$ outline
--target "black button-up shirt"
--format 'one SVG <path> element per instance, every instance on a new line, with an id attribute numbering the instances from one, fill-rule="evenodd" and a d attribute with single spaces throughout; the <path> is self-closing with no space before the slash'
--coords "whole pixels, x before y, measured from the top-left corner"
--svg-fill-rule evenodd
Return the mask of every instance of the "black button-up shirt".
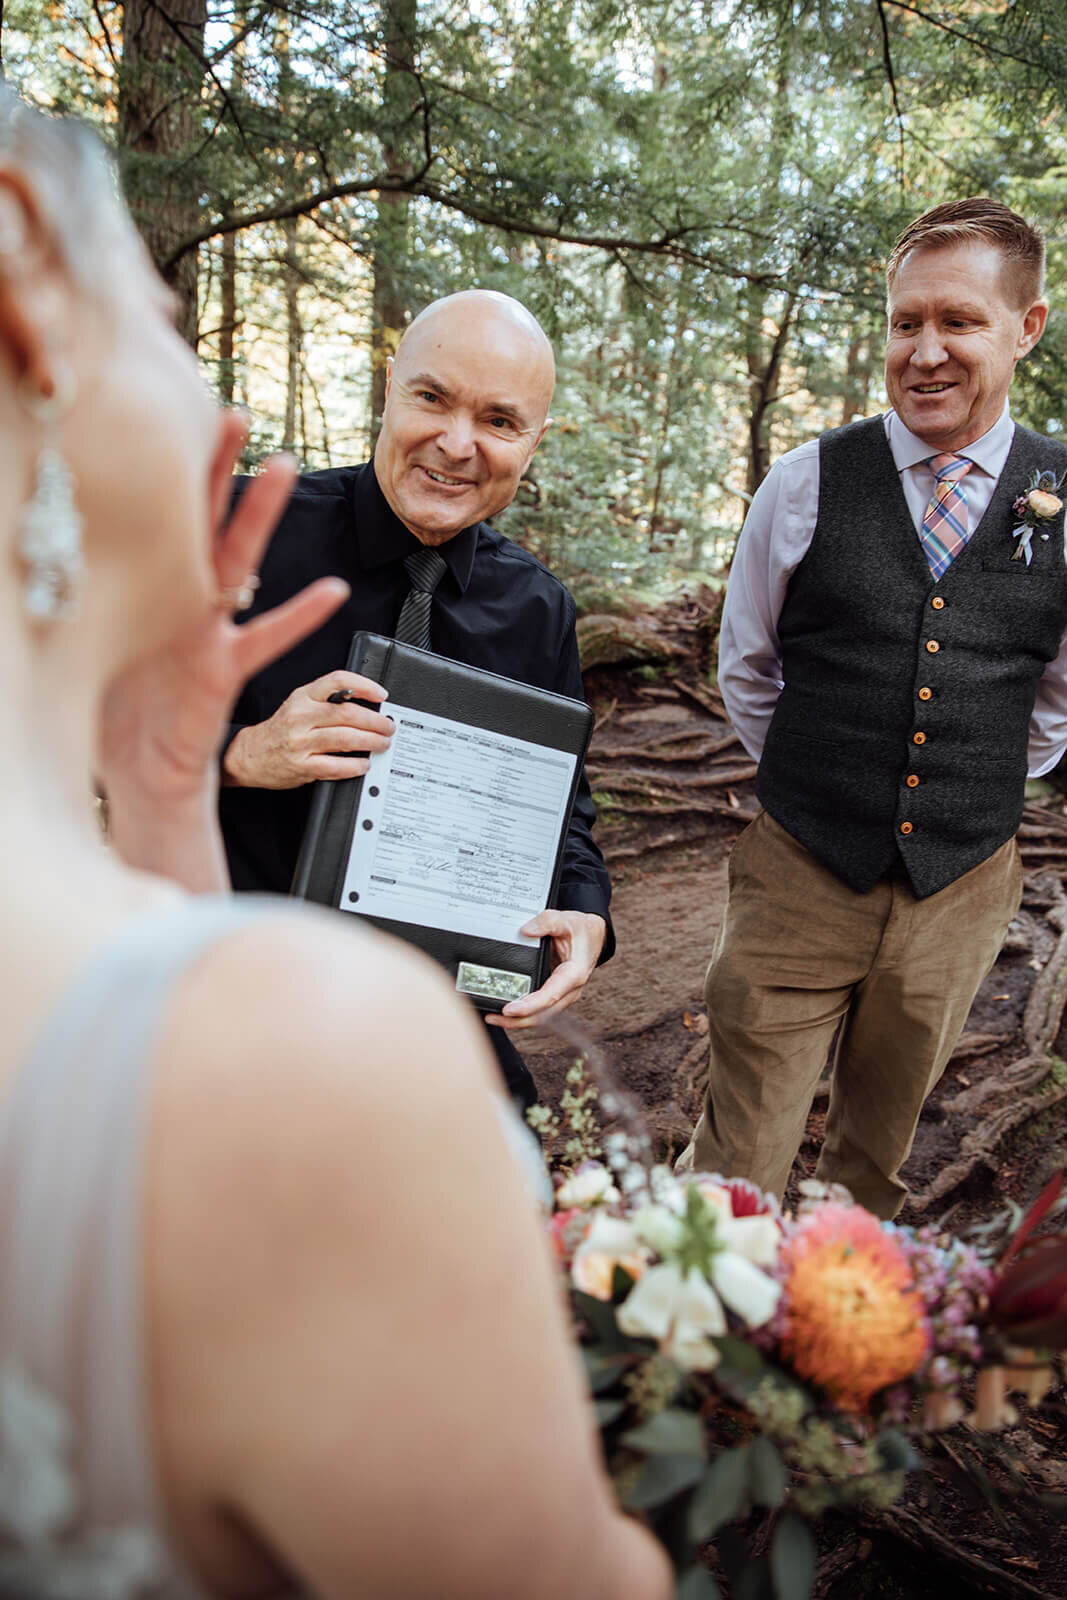
<path id="1" fill-rule="evenodd" d="M 410 586 L 402 559 L 421 546 L 389 508 L 370 464 L 303 475 L 273 537 L 261 567 L 261 584 L 248 617 L 279 604 L 319 577 L 338 575 L 351 585 L 351 598 L 316 632 L 251 680 L 236 705 L 231 733 L 269 718 L 293 690 L 347 664 L 351 635 L 359 629 L 391 636 Z M 576 640 L 574 603 L 566 587 L 526 551 L 485 523 L 478 523 L 438 547 L 448 567 L 435 592 L 431 620 L 431 647 L 441 655 L 573 698 L 584 698 Z M 223 788 L 219 814 L 235 889 L 288 893 L 310 805 L 311 786 L 288 790 Z M 609 915 L 610 885 L 602 857 L 590 834 L 595 815 L 587 780 L 582 773 L 564 851 L 558 898 L 560 908 L 594 912 L 609 921 L 602 961 L 615 948 Z"/>

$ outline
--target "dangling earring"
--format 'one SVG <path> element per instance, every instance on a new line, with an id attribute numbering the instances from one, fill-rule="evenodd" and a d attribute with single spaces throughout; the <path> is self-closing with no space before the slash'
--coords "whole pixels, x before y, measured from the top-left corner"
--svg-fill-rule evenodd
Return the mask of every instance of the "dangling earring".
<path id="1" fill-rule="evenodd" d="M 74 616 L 78 610 L 81 584 L 85 569 L 81 543 L 82 519 L 74 502 L 74 478 L 55 441 L 56 426 L 74 402 L 75 386 L 72 371 L 64 364 L 55 369 L 51 394 L 30 387 L 25 381 L 19 387 L 19 398 L 25 410 L 47 431 L 36 460 L 33 496 L 22 510 L 19 521 L 18 551 L 27 568 L 23 591 L 23 606 L 32 620 L 49 621 Z"/>

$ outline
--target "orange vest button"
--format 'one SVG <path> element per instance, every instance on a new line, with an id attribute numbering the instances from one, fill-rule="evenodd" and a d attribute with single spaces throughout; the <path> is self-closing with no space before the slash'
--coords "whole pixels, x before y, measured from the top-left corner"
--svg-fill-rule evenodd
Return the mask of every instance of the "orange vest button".
<path id="1" fill-rule="evenodd" d="M 926 644 L 926 650 L 932 654 L 939 652 L 940 647 L 939 643 L 935 640 L 929 640 Z"/>
<path id="2" fill-rule="evenodd" d="M 921 731 L 917 731 L 913 736 L 913 743 L 917 745 L 923 745 L 926 741 L 926 737 L 925 733 Z"/>
<path id="3" fill-rule="evenodd" d="M 918 775 L 914 774 L 908 774 L 905 780 L 906 785 L 910 788 L 917 787 L 920 781 Z"/>
<path id="4" fill-rule="evenodd" d="M 931 602 L 932 608 L 936 610 L 942 610 L 945 606 L 946 603 L 943 597 L 939 596 L 935 596 Z"/>
<path id="5" fill-rule="evenodd" d="M 913 829 L 913 824 L 909 822 L 904 822 L 900 824 L 900 833 L 904 835 L 908 835 L 912 833 Z"/>
<path id="6" fill-rule="evenodd" d="M 918 691 L 918 697 L 925 702 L 932 698 L 932 690 L 927 686 L 923 686 Z"/>

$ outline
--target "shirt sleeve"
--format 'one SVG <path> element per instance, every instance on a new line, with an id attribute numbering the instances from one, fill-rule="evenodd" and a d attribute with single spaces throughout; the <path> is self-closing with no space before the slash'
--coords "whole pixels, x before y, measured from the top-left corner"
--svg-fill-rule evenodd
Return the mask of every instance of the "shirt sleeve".
<path id="1" fill-rule="evenodd" d="M 1067 633 L 1065 633 L 1057 656 L 1046 668 L 1038 685 L 1029 731 L 1028 776 L 1034 778 L 1044 775 L 1056 766 L 1067 748 Z"/>
<path id="2" fill-rule="evenodd" d="M 810 548 L 818 513 L 819 477 L 818 440 L 813 440 L 776 461 L 754 496 L 736 550 L 728 583 L 720 631 L 718 680 L 728 715 L 746 750 L 758 762 L 783 683 L 778 621 L 791 575 Z"/>
<path id="3" fill-rule="evenodd" d="M 591 836 L 596 814 L 583 764 L 576 793 L 574 806 L 564 846 L 557 901 L 560 909 L 588 912 L 601 916 L 607 924 L 605 941 L 598 963 L 603 964 L 615 951 L 615 937 L 609 910 L 611 891 L 610 879 L 601 852 Z M 572 699 L 585 700 L 575 625 L 574 601 L 567 595 L 558 659 L 559 663 L 555 691 Z"/>

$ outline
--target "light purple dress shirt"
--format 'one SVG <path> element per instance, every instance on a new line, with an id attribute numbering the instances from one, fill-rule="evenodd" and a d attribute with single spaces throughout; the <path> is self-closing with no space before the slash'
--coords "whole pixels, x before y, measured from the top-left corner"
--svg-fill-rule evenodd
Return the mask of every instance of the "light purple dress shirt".
<path id="1" fill-rule="evenodd" d="M 777 700 L 783 686 L 781 652 L 777 626 L 790 577 L 810 547 L 817 519 L 819 491 L 819 441 L 814 438 L 777 459 L 753 498 L 736 551 L 727 588 L 719 641 L 719 683 L 729 717 L 748 753 L 759 760 Z M 1067 746 L 1067 631 L 1057 656 L 1047 667 L 1038 685 L 1029 732 L 1029 776 L 1036 777 L 1054 768 Z M 989 503 L 1013 442 L 1014 427 L 1007 404 L 1000 418 L 982 438 L 956 453 L 975 463 L 964 480 L 971 530 L 976 528 Z M 891 409 L 884 416 L 887 438 L 917 537 L 935 484 L 928 460 L 936 451 L 907 429 Z"/>

